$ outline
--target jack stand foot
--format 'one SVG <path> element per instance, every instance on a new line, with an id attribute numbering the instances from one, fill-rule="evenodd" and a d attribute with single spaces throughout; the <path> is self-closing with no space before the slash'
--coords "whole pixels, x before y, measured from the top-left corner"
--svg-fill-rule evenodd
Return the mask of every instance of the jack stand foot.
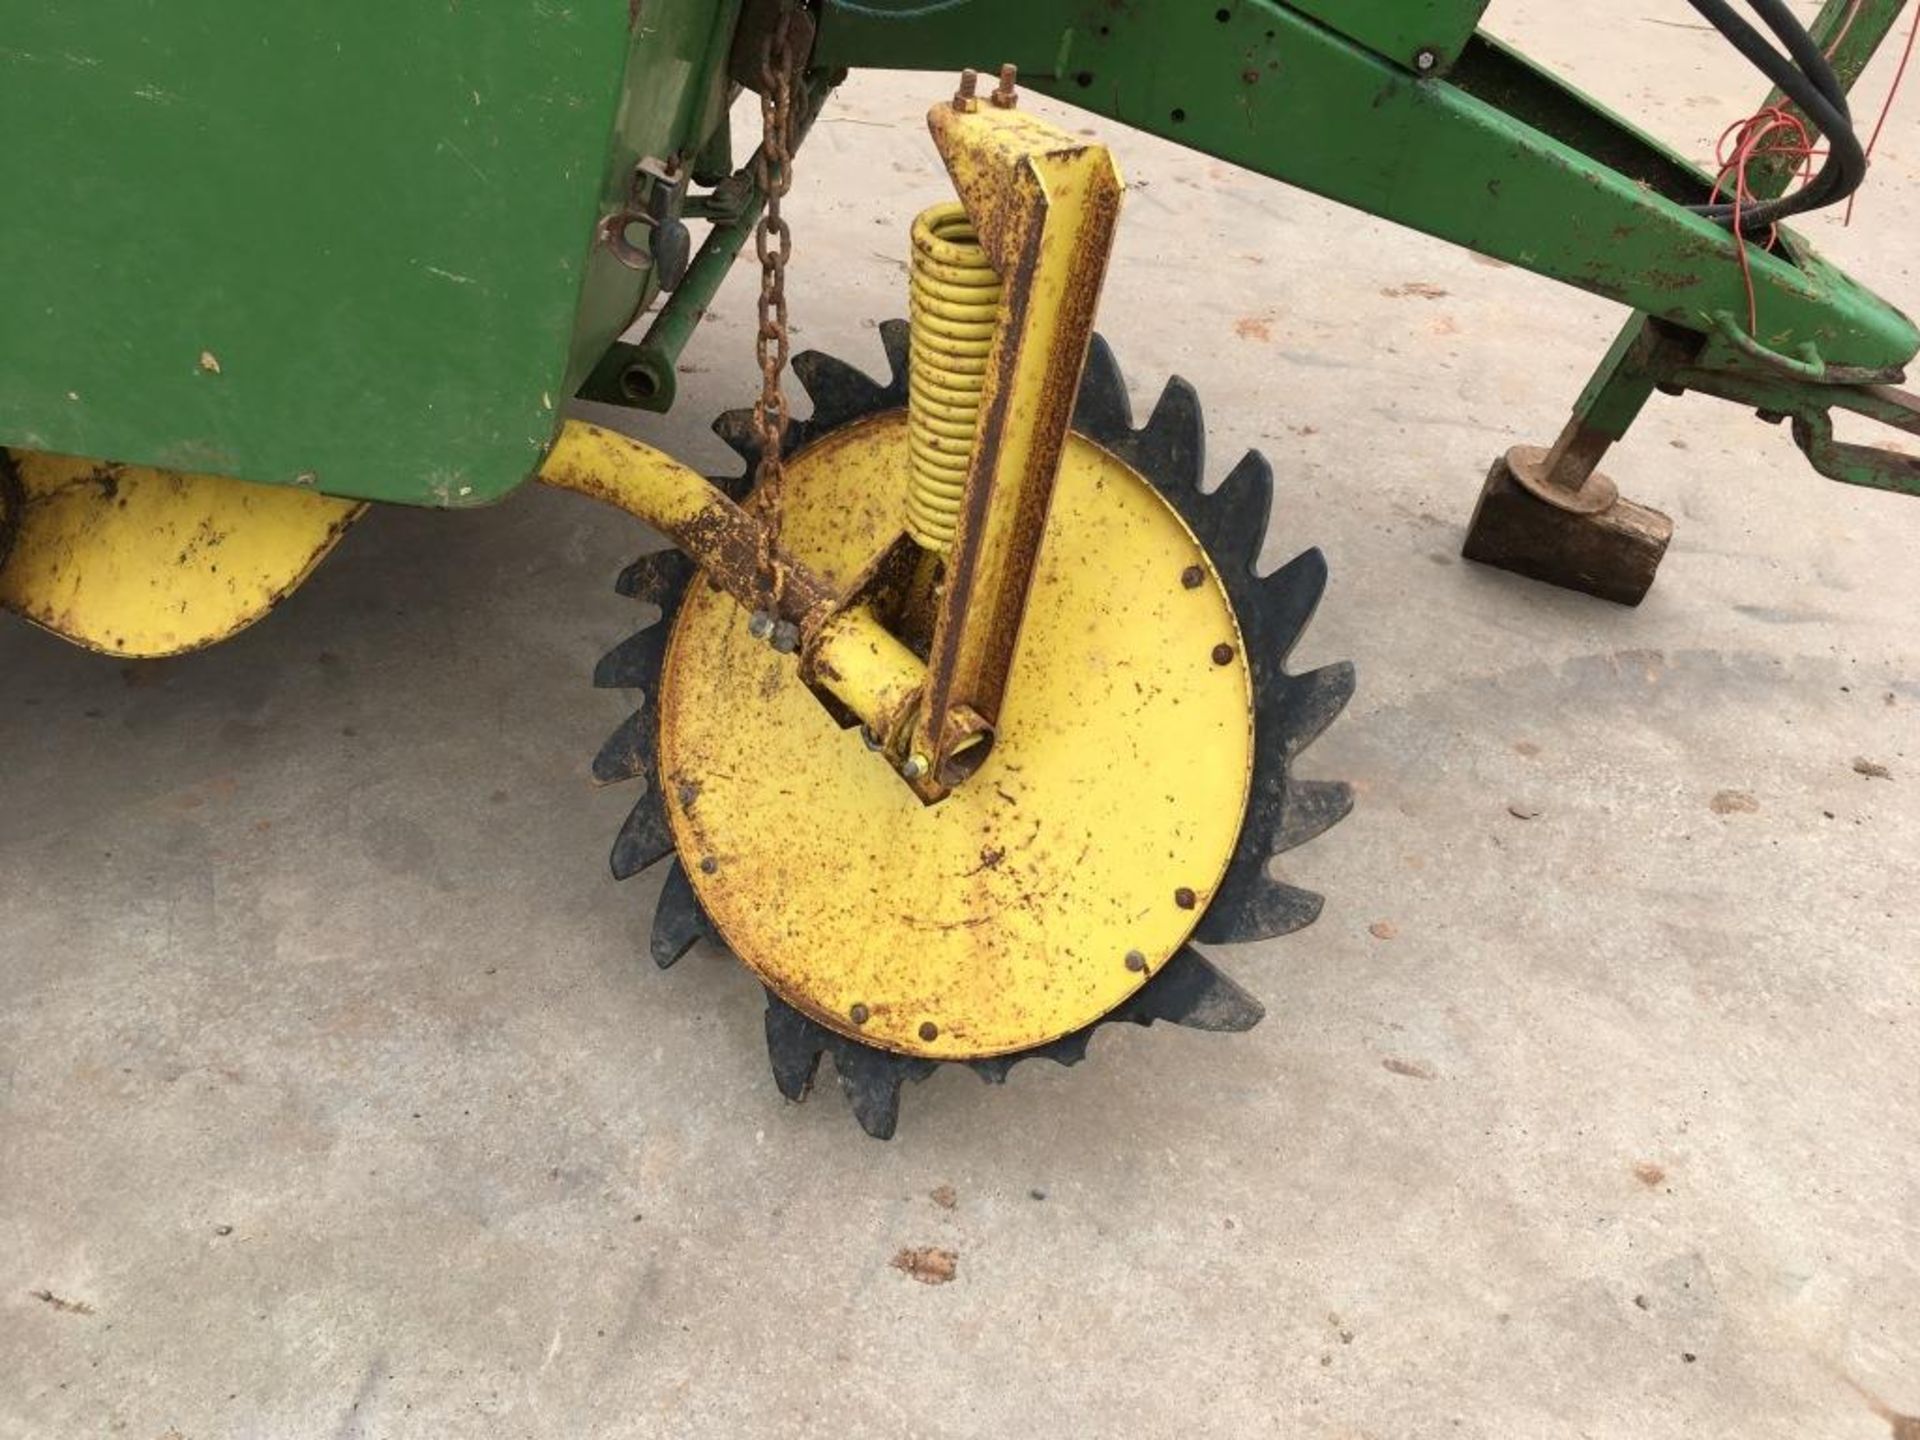
<path id="1" fill-rule="evenodd" d="M 1672 520 L 1661 512 L 1617 497 L 1605 508 L 1583 514 L 1543 499 L 1516 478 L 1509 455 L 1496 460 L 1483 487 L 1462 551 L 1465 558 L 1624 605 L 1638 605 L 1649 590 L 1672 534 Z"/>

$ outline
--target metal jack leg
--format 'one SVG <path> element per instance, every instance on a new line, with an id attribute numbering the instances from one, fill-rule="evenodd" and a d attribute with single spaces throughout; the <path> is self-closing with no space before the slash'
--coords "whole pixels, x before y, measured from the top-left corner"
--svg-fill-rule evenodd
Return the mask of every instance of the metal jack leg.
<path id="1" fill-rule="evenodd" d="M 1624 436 L 1656 388 L 1680 391 L 1669 378 L 1690 363 L 1686 338 L 1637 312 L 1626 324 L 1575 405 L 1574 413 L 1551 449 L 1517 446 L 1492 465 L 1461 552 L 1467 558 L 1627 605 L 1637 605 L 1649 590 L 1672 533 L 1670 517 L 1619 497 L 1617 487 L 1595 468 L 1608 449 Z M 1897 18 L 1906 0 L 1828 0 L 1810 29 L 1844 87 L 1851 88 Z M 1758 199 L 1781 193 L 1790 179 L 1790 167 L 1777 161 L 1756 166 L 1748 175 L 1748 188 Z M 1783 103 L 1777 91 L 1767 103 Z"/>
<path id="2" fill-rule="evenodd" d="M 1672 344 L 1642 316 L 1636 316 L 1615 342 L 1551 450 L 1517 445 L 1493 463 L 1462 546 L 1466 558 L 1623 604 L 1636 605 L 1647 593 L 1672 534 L 1672 520 L 1666 514 L 1621 498 L 1614 483 L 1595 468 L 1610 446 L 1624 435 L 1653 392 L 1659 348 Z"/>

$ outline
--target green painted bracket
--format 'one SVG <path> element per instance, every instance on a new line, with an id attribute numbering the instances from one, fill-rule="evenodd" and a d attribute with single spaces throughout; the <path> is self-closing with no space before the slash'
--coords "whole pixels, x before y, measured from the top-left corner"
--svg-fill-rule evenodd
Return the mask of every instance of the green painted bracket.
<path id="1" fill-rule="evenodd" d="M 815 60 L 820 65 L 947 69 L 1017 63 L 1023 84 L 1135 127 L 1704 333 L 1721 310 L 1745 315 L 1746 295 L 1734 236 L 1683 207 L 1709 195 L 1710 178 L 1630 124 L 1483 35 L 1468 41 L 1446 78 L 1423 76 L 1275 0 L 1229 0 L 1218 7 L 1189 0 L 1137 0 L 1121 8 L 1100 0 L 824 0 Z M 1782 355 L 1800 355 L 1811 344 L 1826 365 L 1891 378 L 1920 350 L 1920 333 L 1904 315 L 1788 237 L 1780 255 L 1748 247 L 1761 325 L 1755 342 Z"/>
<path id="2" fill-rule="evenodd" d="M 1884 385 L 1840 385 L 1810 381 L 1783 372 L 1743 371 L 1715 363 L 1705 347 L 1691 360 L 1673 358 L 1682 352 L 1670 348 L 1654 361 L 1651 374 L 1662 390 L 1696 392 L 1750 407 L 1768 421 L 1791 420 L 1794 439 L 1818 473 L 1842 483 L 1920 496 L 1920 456 L 1885 447 L 1837 441 L 1832 416 L 1836 410 L 1852 413 L 1920 439 L 1920 395 Z"/>

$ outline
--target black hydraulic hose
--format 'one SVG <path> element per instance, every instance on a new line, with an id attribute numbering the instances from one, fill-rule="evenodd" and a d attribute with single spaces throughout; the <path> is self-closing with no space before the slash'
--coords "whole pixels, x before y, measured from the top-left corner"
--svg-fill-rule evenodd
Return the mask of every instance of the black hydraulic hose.
<path id="1" fill-rule="evenodd" d="M 1747 0 L 1750 5 L 1786 47 L 1793 61 L 1841 115 L 1851 121 L 1851 114 L 1846 93 L 1832 69 L 1828 57 L 1797 17 L 1782 0 Z"/>
<path id="2" fill-rule="evenodd" d="M 1781 219 L 1832 204 L 1851 194 L 1865 178 L 1866 157 L 1854 132 L 1844 96 L 1828 62 L 1794 16 L 1777 0 L 1750 0 L 1795 56 L 1810 55 L 1814 63 L 1804 69 L 1774 49 L 1758 31 L 1723 0 L 1689 0 L 1690 4 L 1823 132 L 1828 142 L 1828 156 L 1813 180 L 1792 195 L 1737 208 L 1737 222 L 1746 234 L 1769 227 Z M 1727 202 L 1690 207 L 1697 213 L 1723 223 L 1735 223 L 1736 206 Z"/>

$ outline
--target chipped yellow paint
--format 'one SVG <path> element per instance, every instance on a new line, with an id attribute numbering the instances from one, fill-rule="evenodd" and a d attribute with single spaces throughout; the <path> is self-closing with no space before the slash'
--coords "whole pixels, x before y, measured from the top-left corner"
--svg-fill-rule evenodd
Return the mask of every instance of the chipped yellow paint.
<path id="1" fill-rule="evenodd" d="M 1144 478 L 1090 441 L 1069 436 L 995 745 L 981 769 L 936 805 L 924 806 L 852 729 L 842 729 L 798 679 L 796 662 L 749 636 L 741 606 L 705 585 L 690 586 L 674 626 L 661 685 L 660 778 L 677 848 L 699 898 L 732 949 L 784 999 L 837 1031 L 892 1050 L 951 1060 L 1028 1049 L 1091 1023 L 1123 1002 L 1184 943 L 1226 869 L 1246 810 L 1253 751 L 1252 687 L 1231 605 L 1200 544 Z M 788 461 L 781 542 L 827 582 L 842 586 L 903 529 L 909 452 L 906 414 L 894 411 L 835 431 Z"/>
<path id="2" fill-rule="evenodd" d="M 0 573 L 0 605 L 85 648 L 126 657 L 158 657 L 198 649 L 230 636 L 258 619 L 301 582 L 366 506 L 291 488 L 16 450 L 9 453 L 25 497 L 18 535 Z"/>

